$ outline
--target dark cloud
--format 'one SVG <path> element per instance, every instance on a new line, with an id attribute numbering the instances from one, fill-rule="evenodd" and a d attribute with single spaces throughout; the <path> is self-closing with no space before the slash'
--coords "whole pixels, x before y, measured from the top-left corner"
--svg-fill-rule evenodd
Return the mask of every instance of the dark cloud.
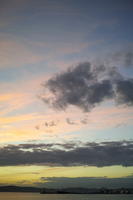
<path id="1" fill-rule="evenodd" d="M 47 127 L 52 127 L 57 125 L 57 122 L 53 121 L 49 121 L 47 122 L 46 122 L 42 125 L 45 125 Z"/>
<path id="2" fill-rule="evenodd" d="M 132 106 L 133 104 L 133 79 L 128 79 L 130 80 L 124 80 L 118 81 L 116 85 L 117 101 L 120 103 L 124 103 Z"/>
<path id="3" fill-rule="evenodd" d="M 121 75 L 116 67 L 110 67 L 108 68 L 103 65 L 97 66 L 93 66 L 87 62 L 86 63 L 82 63 L 75 67 L 74 68 L 70 68 L 65 72 L 57 75 L 48 80 L 43 86 L 48 89 L 52 96 L 48 98 L 45 98 L 45 93 L 42 97 L 42 100 L 52 106 L 58 109 L 65 109 L 71 105 L 76 106 L 80 108 L 85 111 L 90 111 L 94 107 L 105 100 L 109 99 L 113 99 L 122 104 L 131 105 L 133 104 L 133 79 L 126 79 Z"/>
<path id="4" fill-rule="evenodd" d="M 37 125 L 36 124 L 35 129 L 38 130 L 44 127 L 48 127 L 47 128 L 56 126 L 57 125 L 57 121 L 52 120 L 50 121 L 46 121 L 43 123 L 39 125 Z"/>
<path id="5" fill-rule="evenodd" d="M 70 125 L 74 125 L 77 124 L 70 119 L 70 118 L 66 118 L 66 122 Z"/>
<path id="6" fill-rule="evenodd" d="M 115 165 L 129 166 L 133 166 L 133 142 L 131 141 L 124 141 L 122 142 L 118 142 L 86 143 L 76 143 L 72 142 L 68 143 L 39 144 L 26 144 L 14 145 L 10 145 L 3 147 L 0 148 L 0 166 L 17 165 L 30 165 L 34 164 L 38 165 L 59 166 L 95 166 L 99 167 Z"/>
<path id="7" fill-rule="evenodd" d="M 130 187 L 131 189 L 133 186 L 133 177 L 128 177 L 116 178 L 98 177 L 78 177 L 74 178 L 64 177 L 41 177 L 40 182 L 36 183 L 38 185 L 44 187 L 59 188 L 72 187 L 97 188 L 105 187 L 108 188 L 119 188 L 123 187 L 128 188 Z"/>

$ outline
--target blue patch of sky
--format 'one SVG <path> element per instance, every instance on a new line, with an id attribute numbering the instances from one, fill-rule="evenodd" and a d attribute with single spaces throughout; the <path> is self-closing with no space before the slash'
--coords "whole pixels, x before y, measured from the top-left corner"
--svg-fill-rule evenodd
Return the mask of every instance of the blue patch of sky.
<path id="1" fill-rule="evenodd" d="M 56 70 L 54 66 L 50 65 L 46 62 L 38 62 L 40 63 L 30 64 L 23 64 L 22 66 L 18 67 L 14 67 L 2 69 L 0 71 L 0 81 L 3 82 L 13 82 L 11 83 L 18 81 L 25 80 L 29 80 L 30 77 L 30 80 L 33 76 L 33 78 L 38 76 L 42 76 L 44 73 L 44 77 L 45 77 L 47 73 L 48 74 L 56 72 Z"/>
<path id="2" fill-rule="evenodd" d="M 132 140 L 133 138 L 132 134 L 133 126 L 133 125 L 130 125 L 122 124 L 113 128 L 100 129 L 96 130 L 85 129 L 80 131 L 75 131 L 63 134 L 66 135 L 72 135 L 74 139 L 78 141 L 79 140 L 83 142 L 90 141 L 90 142 L 93 141 L 97 142 L 108 141 Z"/>

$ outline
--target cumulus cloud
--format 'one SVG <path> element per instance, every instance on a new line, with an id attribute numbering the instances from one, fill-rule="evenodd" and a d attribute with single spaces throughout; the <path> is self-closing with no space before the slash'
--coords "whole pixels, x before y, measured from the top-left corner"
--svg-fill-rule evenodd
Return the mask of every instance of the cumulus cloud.
<path id="1" fill-rule="evenodd" d="M 99 167 L 115 165 L 129 166 L 133 166 L 133 141 L 120 141 L 122 142 L 118 142 L 86 143 L 73 143 L 75 142 L 66 143 L 36 144 L 27 144 L 13 145 L 9 145 L 0 148 L 0 166 L 19 165 L 31 165 L 35 164 L 37 165 L 60 166 L 95 166 Z"/>
<path id="2" fill-rule="evenodd" d="M 89 111 L 100 103 L 108 99 L 112 99 L 116 101 L 120 104 L 133 105 L 133 79 L 126 79 L 121 75 L 116 67 L 107 67 L 103 65 L 97 66 L 93 66 L 91 63 L 87 62 L 86 63 L 82 63 L 76 66 L 77 67 L 68 68 L 68 70 L 62 73 L 56 75 L 43 84 L 44 88 L 47 88 L 50 94 L 47 98 L 44 93 L 42 96 L 42 100 L 52 106 L 58 109 L 66 109 L 69 105 L 76 106 L 84 111 Z"/>

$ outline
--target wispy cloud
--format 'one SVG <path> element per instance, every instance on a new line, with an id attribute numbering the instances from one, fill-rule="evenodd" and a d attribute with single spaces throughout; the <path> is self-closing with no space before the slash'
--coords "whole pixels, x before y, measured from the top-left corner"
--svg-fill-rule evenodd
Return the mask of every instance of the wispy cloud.
<path id="1" fill-rule="evenodd" d="M 11 93 L 4 93 L 0 95 L 1 109 L 0 113 L 1 117 L 3 115 L 5 115 L 13 111 L 18 110 L 23 108 L 29 104 L 34 100 L 32 99 L 31 101 L 31 95 L 26 93 L 21 92 L 23 93 L 18 92 L 14 93 L 13 92 Z"/>
<path id="2" fill-rule="evenodd" d="M 1 36 L 0 39 L 0 44 L 1 48 L 0 53 L 0 60 L 1 58 L 0 68 L 4 68 L 6 67 L 10 68 L 22 66 L 25 64 L 33 64 L 39 62 L 43 60 L 43 56 L 38 53 L 36 53 L 25 43 L 27 42 L 23 42 L 17 41 L 18 39 L 15 40 L 15 39 Z"/>

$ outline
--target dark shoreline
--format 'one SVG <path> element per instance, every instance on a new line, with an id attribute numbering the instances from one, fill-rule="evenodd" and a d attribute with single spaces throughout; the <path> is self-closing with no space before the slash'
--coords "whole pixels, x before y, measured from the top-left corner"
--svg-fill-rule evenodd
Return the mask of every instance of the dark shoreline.
<path id="1" fill-rule="evenodd" d="M 36 193 L 40 193 L 41 189 L 42 188 L 31 187 L 27 187 L 13 186 L 0 186 L 0 192 L 29 192 Z"/>
<path id="2" fill-rule="evenodd" d="M 133 188 L 117 188 L 113 189 L 105 188 L 62 188 L 58 189 L 52 188 L 45 188 L 29 187 L 12 186 L 0 186 L 0 192 L 15 192 L 32 193 L 49 194 L 124 194 L 126 195 L 133 194 Z"/>
<path id="3" fill-rule="evenodd" d="M 44 188 L 43 190 L 42 188 L 41 194 L 127 194 L 125 195 L 129 194 L 133 194 L 133 188 L 119 188 L 115 189 L 101 188 L 68 188 L 56 189 L 52 189 Z"/>

